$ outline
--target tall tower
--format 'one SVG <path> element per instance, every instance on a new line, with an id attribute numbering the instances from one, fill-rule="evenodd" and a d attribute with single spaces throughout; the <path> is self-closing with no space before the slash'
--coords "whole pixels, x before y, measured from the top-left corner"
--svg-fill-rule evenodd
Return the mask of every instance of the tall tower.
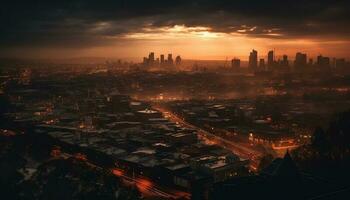
<path id="1" fill-rule="evenodd" d="M 330 59 L 329 57 L 325 57 L 321 55 L 320 54 L 317 58 L 317 64 L 320 70 L 329 70 L 330 68 Z"/>
<path id="2" fill-rule="evenodd" d="M 307 55 L 299 52 L 297 52 L 295 58 L 294 66 L 295 70 L 301 71 L 299 70 L 304 70 L 305 66 L 306 68 L 307 62 Z"/>
<path id="3" fill-rule="evenodd" d="M 267 65 L 269 69 L 270 70 L 271 70 L 274 64 L 274 51 L 272 50 L 268 52 L 268 58 Z"/>
<path id="4" fill-rule="evenodd" d="M 160 64 L 163 65 L 164 65 L 165 61 L 164 56 L 164 54 L 161 54 L 160 57 Z"/>
<path id="5" fill-rule="evenodd" d="M 154 52 L 151 52 L 149 55 L 149 64 L 152 65 L 153 65 L 155 61 L 155 57 Z"/>
<path id="6" fill-rule="evenodd" d="M 168 62 L 166 62 L 170 65 L 173 65 L 174 61 L 173 62 L 172 54 L 168 54 Z"/>
<path id="7" fill-rule="evenodd" d="M 177 56 L 175 60 L 175 62 L 177 66 L 181 65 L 181 62 L 182 60 L 180 56 Z"/>
<path id="8" fill-rule="evenodd" d="M 249 60 L 249 68 L 254 69 L 252 70 L 256 70 L 256 69 L 258 65 L 258 53 L 257 51 L 253 49 L 251 53 L 250 51 Z"/>
<path id="9" fill-rule="evenodd" d="M 282 63 L 283 67 L 288 67 L 289 65 L 288 56 L 287 55 L 283 55 L 283 58 Z"/>

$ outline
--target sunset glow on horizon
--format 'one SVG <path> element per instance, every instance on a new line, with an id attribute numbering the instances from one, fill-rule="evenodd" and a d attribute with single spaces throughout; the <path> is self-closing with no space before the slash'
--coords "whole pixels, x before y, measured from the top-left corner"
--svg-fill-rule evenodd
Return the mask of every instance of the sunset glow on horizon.
<path id="1" fill-rule="evenodd" d="M 176 25 L 172 26 L 157 28 L 144 28 L 140 31 L 116 36 L 110 36 L 106 37 L 110 43 L 103 45 L 98 45 L 93 47 L 75 48 L 71 48 L 59 47 L 55 48 L 45 47 L 28 47 L 8 49 L 13 53 L 23 55 L 27 58 L 47 58 L 54 59 L 59 58 L 90 57 L 99 57 L 122 58 L 138 61 L 146 54 L 151 51 L 163 53 L 172 52 L 183 55 L 185 59 L 212 60 L 222 60 L 235 57 L 245 60 L 248 60 L 248 54 L 251 49 L 257 49 L 262 57 L 271 49 L 275 49 L 277 56 L 282 56 L 282 53 L 294 58 L 296 51 L 306 52 L 311 57 L 315 57 L 320 54 L 325 54 L 331 56 L 338 56 L 347 57 L 347 47 L 350 43 L 347 41 L 328 40 L 298 39 L 287 39 L 279 38 L 278 33 L 267 32 L 267 36 L 271 36 L 271 38 L 257 38 L 249 36 L 243 34 L 246 29 L 241 29 L 235 32 L 230 33 L 218 32 L 214 31 L 209 27 L 188 27 L 184 25 Z M 102 30 L 101 26 L 98 30 Z"/>
<path id="2" fill-rule="evenodd" d="M 44 59 L 59 59 L 83 57 L 99 57 L 140 61 L 147 52 L 167 53 L 171 52 L 180 55 L 185 59 L 206 60 L 224 60 L 236 57 L 246 61 L 250 51 L 255 48 L 261 57 L 266 57 L 268 51 L 274 49 L 277 57 L 286 54 L 291 58 L 295 57 L 296 52 L 306 53 L 313 58 L 321 54 L 331 57 L 349 58 L 350 31 L 347 26 L 349 17 L 345 8 L 348 4 L 342 1 L 335 3 L 312 1 L 300 4 L 294 1 L 279 4 L 273 1 L 239 2 L 220 0 L 215 2 L 198 0 L 192 1 L 184 1 L 180 0 L 172 2 L 134 0 L 130 1 L 118 0 L 101 5 L 91 1 L 63 2 L 57 5 L 41 2 L 34 3 L 6 4 L 8 8 L 1 20 L 4 25 L 0 39 L 0 57 Z M 22 16 L 27 11 L 29 15 Z"/>
<path id="3" fill-rule="evenodd" d="M 236 199 L 257 200 L 281 198 L 286 199 L 349 199 L 350 189 L 350 125 L 350 0 L 121 0 L 62 0 L 58 1 L 36 0 L 4 0 L 0 8 L 0 168 L 0 181 L 3 199 L 33 199 L 150 200 L 227 200 Z"/>

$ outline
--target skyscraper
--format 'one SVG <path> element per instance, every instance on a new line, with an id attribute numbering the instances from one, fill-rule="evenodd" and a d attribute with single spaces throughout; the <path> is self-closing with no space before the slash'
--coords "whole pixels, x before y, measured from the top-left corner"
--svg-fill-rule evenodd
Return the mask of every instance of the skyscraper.
<path id="1" fill-rule="evenodd" d="M 281 63 L 282 67 L 288 67 L 289 65 L 288 56 L 287 55 L 283 55 L 283 58 Z"/>
<path id="2" fill-rule="evenodd" d="M 270 71 L 274 65 L 274 50 L 273 52 L 272 50 L 268 52 L 268 58 L 267 65 Z"/>
<path id="3" fill-rule="evenodd" d="M 330 59 L 329 57 L 325 57 L 321 55 L 320 54 L 317 58 L 317 66 L 322 70 L 326 70 L 330 69 Z"/>
<path id="4" fill-rule="evenodd" d="M 169 65 L 173 65 L 174 61 L 173 62 L 172 54 L 168 54 L 168 58 L 167 63 Z"/>
<path id="5" fill-rule="evenodd" d="M 181 65 L 181 62 L 182 60 L 180 56 L 177 56 L 175 59 L 175 63 L 177 66 Z"/>
<path id="6" fill-rule="evenodd" d="M 294 64 L 294 68 L 297 70 L 301 70 L 304 69 L 307 63 L 307 55 L 299 52 L 297 52 L 296 55 Z"/>
<path id="7" fill-rule="evenodd" d="M 250 51 L 249 60 L 249 68 L 254 69 L 252 70 L 256 70 L 256 69 L 258 65 L 258 53 L 257 51 L 253 49 L 251 53 Z"/>
<path id="8" fill-rule="evenodd" d="M 155 57 L 154 52 L 150 52 L 148 60 L 149 64 L 149 65 L 153 65 L 155 61 Z"/>
<path id="9" fill-rule="evenodd" d="M 163 65 L 165 63 L 164 54 L 161 54 L 160 57 L 160 64 Z"/>

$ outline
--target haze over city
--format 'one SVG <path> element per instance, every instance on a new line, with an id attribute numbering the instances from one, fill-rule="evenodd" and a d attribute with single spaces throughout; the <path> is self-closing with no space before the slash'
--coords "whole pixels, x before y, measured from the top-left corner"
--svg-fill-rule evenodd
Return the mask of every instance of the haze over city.
<path id="1" fill-rule="evenodd" d="M 0 17 L 0 199 L 13 200 L 228 200 L 236 199 L 253 200 L 267 199 L 307 200 L 350 199 L 350 1 L 346 0 L 157 0 L 64 0 L 58 1 L 26 0 L 1 1 Z"/>

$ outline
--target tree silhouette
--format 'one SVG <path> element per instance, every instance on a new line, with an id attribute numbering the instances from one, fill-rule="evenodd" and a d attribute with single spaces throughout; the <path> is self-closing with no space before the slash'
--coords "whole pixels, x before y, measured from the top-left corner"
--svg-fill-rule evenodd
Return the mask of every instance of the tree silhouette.
<path id="1" fill-rule="evenodd" d="M 328 140 L 326 134 L 322 128 L 321 127 L 317 127 L 314 132 L 313 136 L 312 137 L 311 145 L 317 150 L 321 153 L 322 153 L 327 150 L 328 146 Z"/>

